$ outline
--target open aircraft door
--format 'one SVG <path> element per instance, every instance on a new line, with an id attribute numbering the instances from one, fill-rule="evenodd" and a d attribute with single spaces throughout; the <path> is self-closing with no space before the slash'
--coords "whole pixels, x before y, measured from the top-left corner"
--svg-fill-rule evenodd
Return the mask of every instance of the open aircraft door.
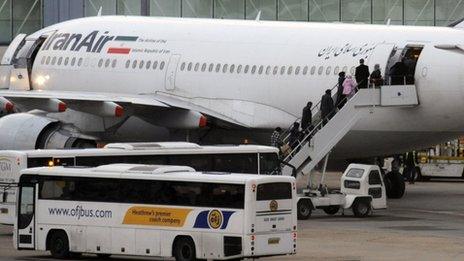
<path id="1" fill-rule="evenodd" d="M 17 241 L 18 242 L 17 249 L 35 249 L 35 218 L 36 184 L 32 183 L 23 183 L 19 188 L 19 202 L 17 212 L 17 222 L 15 225 Z"/>
<path id="2" fill-rule="evenodd" d="M 388 68 L 388 63 L 390 59 L 395 46 L 394 44 L 385 43 L 381 43 L 381 44 L 376 45 L 375 49 L 369 57 L 367 63 L 368 67 L 369 65 L 369 70 L 371 73 L 374 69 L 375 64 L 379 64 L 382 75 L 383 76 L 388 75 L 387 69 Z"/>
<path id="3" fill-rule="evenodd" d="M 177 54 L 173 54 L 170 58 L 168 66 L 166 73 L 165 82 L 165 89 L 168 90 L 172 91 L 173 90 L 176 88 L 175 83 L 177 69 L 179 61 L 181 57 L 181 55 Z"/>
<path id="4" fill-rule="evenodd" d="M 0 89 L 8 89 L 10 86 L 10 79 L 11 71 L 13 67 L 13 62 L 14 58 L 25 42 L 26 34 L 18 34 L 13 40 L 8 47 L 3 56 L 0 63 Z"/>

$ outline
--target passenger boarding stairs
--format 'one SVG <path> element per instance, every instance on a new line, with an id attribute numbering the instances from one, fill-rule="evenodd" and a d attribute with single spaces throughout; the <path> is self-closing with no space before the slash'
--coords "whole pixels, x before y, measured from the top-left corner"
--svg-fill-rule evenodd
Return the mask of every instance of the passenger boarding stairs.
<path id="1" fill-rule="evenodd" d="M 324 124 L 319 110 L 320 102 L 312 108 L 313 116 L 313 126 L 312 130 L 307 130 L 294 147 L 283 159 L 284 165 L 282 169 L 282 174 L 289 175 L 309 174 L 317 165 L 323 159 L 324 159 L 343 137 L 351 130 L 358 120 L 371 114 L 375 115 L 376 110 L 380 110 L 383 107 L 413 107 L 419 105 L 417 91 L 415 85 L 387 85 L 379 87 L 364 89 L 360 89 L 351 99 L 347 100 L 344 106 L 339 110 L 335 109 L 334 116 Z M 289 136 L 289 129 L 283 135 L 283 140 L 284 144 L 288 144 Z M 334 101 L 338 104 L 336 92 L 333 96 Z M 337 89 L 336 85 L 332 90 Z"/>

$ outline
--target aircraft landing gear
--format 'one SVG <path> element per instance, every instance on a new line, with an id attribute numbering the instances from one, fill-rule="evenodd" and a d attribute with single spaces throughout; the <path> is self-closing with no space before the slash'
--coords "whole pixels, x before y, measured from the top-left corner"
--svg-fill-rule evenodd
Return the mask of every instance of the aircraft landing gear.
<path id="1" fill-rule="evenodd" d="M 396 198 L 396 199 L 400 198 L 404 195 L 405 189 L 405 184 L 403 176 L 399 172 L 393 171 L 388 173 L 385 176 L 385 181 L 387 197 L 390 198 Z"/>

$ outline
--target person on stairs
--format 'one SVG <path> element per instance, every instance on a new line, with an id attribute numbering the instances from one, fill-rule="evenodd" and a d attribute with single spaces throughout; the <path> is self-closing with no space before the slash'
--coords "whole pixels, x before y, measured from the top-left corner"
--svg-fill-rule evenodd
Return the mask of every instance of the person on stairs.
<path id="1" fill-rule="evenodd" d="M 361 64 L 355 69 L 355 77 L 356 81 L 358 84 L 358 88 L 360 89 L 364 88 L 368 88 L 368 79 L 370 75 L 368 66 L 364 64 L 364 59 L 360 59 L 359 63 Z"/>
<path id="2" fill-rule="evenodd" d="M 345 79 L 346 75 L 347 74 L 343 71 L 338 74 L 339 78 L 338 79 L 337 98 L 336 100 L 337 108 L 340 110 L 346 102 L 345 96 L 343 93 L 343 83 Z"/>
<path id="3" fill-rule="evenodd" d="M 303 133 L 309 133 L 312 129 L 312 113 L 311 109 L 313 104 L 311 103 L 313 102 L 308 102 L 306 106 L 303 108 L 301 122 L 301 128 Z"/>
<path id="4" fill-rule="evenodd" d="M 333 98 L 332 100 L 331 90 L 329 89 L 327 89 L 322 97 L 321 102 L 320 111 L 321 109 L 321 118 L 323 121 L 323 125 L 324 125 L 333 117 L 335 108 Z"/>
<path id="5" fill-rule="evenodd" d="M 353 97 L 356 92 L 356 83 L 352 77 L 351 75 L 348 75 L 343 83 L 343 93 L 346 97 L 347 102 L 349 100 Z"/>

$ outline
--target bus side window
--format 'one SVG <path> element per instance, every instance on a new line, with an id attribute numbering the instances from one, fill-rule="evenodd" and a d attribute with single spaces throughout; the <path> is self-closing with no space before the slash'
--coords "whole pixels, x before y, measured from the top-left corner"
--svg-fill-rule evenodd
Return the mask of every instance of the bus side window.
<path id="1" fill-rule="evenodd" d="M 214 171 L 224 172 L 243 173 L 258 174 L 257 158 L 257 154 L 251 153 L 247 154 L 220 154 L 214 155 Z"/>
<path id="2" fill-rule="evenodd" d="M 193 168 L 198 171 L 215 171 L 212 166 L 212 160 L 210 155 L 204 154 L 193 154 L 189 155 L 173 155 L 169 156 L 168 161 L 170 166 L 171 165 L 189 166 Z"/>

